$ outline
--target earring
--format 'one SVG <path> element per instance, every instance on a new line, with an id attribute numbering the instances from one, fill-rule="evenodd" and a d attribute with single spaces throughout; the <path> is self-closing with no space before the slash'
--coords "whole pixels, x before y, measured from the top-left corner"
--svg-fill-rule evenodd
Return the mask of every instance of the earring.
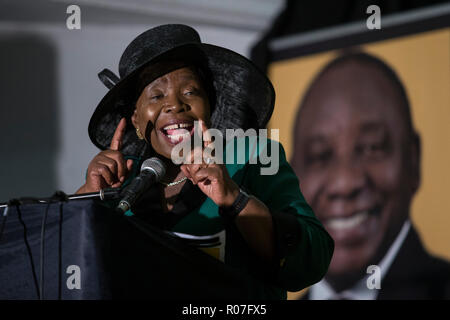
<path id="1" fill-rule="evenodd" d="M 136 128 L 136 133 L 137 137 L 141 140 L 145 139 L 144 138 L 142 134 L 139 129 L 140 128 Z"/>

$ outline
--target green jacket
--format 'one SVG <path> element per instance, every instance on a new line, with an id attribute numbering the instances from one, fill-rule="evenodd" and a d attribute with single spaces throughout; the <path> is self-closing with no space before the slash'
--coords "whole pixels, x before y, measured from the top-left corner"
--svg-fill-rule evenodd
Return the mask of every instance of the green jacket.
<path id="1" fill-rule="evenodd" d="M 250 285 L 254 287 L 254 298 L 271 299 L 286 299 L 286 291 L 298 291 L 319 281 L 326 274 L 334 249 L 334 242 L 316 217 L 301 193 L 298 179 L 287 161 L 282 145 L 272 140 L 262 140 L 258 144 L 256 139 L 246 137 L 232 140 L 234 144 L 234 152 L 232 148 L 232 142 L 227 144 L 223 154 L 224 159 L 233 159 L 232 163 L 226 163 L 226 167 L 232 179 L 242 188 L 263 202 L 272 212 L 275 238 L 276 260 L 270 265 L 264 263 L 256 257 L 246 243 L 234 224 L 226 222 L 219 214 L 218 206 L 208 198 L 197 208 L 182 218 L 170 231 L 200 236 L 224 233 L 225 239 L 223 260 L 226 265 L 239 269 L 248 275 Z M 279 168 L 277 173 L 272 175 L 261 175 L 261 169 L 270 165 L 262 165 L 259 160 L 254 164 L 251 159 L 259 158 L 262 154 L 272 155 L 272 150 L 278 151 L 279 157 Z M 134 162 L 134 173 L 128 180 L 136 175 L 143 159 Z M 246 143 L 239 146 L 238 141 Z M 131 211 L 126 215 L 133 215 Z"/>

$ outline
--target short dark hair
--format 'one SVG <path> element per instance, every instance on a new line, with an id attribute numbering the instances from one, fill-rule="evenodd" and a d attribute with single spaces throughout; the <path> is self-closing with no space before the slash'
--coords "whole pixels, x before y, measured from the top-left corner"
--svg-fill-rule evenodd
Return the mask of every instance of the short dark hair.
<path id="1" fill-rule="evenodd" d="M 400 107 L 405 119 L 405 123 L 407 127 L 408 133 L 412 134 L 414 130 L 413 127 L 409 99 L 405 88 L 396 72 L 385 62 L 376 56 L 360 51 L 343 51 L 340 55 L 331 61 L 323 67 L 310 84 L 303 98 L 298 110 L 296 120 L 299 120 L 301 111 L 313 87 L 328 71 L 338 66 L 351 62 L 355 62 L 374 66 L 384 74 L 398 91 L 400 99 Z"/>

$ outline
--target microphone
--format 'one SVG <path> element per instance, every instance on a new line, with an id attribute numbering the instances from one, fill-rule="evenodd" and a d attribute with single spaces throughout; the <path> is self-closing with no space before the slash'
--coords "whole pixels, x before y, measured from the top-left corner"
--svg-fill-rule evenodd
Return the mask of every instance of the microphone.
<path id="1" fill-rule="evenodd" d="M 165 176 L 166 170 L 165 164 L 161 160 L 156 157 L 152 157 L 144 161 L 141 167 L 140 174 L 136 177 L 133 180 L 121 193 L 121 200 L 116 208 L 120 213 L 124 213 L 130 209 L 136 201 L 143 193 L 146 190 L 153 184 L 161 180 Z"/>

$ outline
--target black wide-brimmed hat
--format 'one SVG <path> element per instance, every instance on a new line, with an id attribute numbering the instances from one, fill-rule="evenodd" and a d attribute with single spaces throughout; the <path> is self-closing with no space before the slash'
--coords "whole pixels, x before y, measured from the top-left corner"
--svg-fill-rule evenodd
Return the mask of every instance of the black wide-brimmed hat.
<path id="1" fill-rule="evenodd" d="M 189 26 L 177 24 L 169 24 L 156 27 L 144 32 L 134 39 L 127 47 L 121 57 L 119 65 L 119 78 L 107 68 L 98 74 L 100 79 L 110 90 L 100 102 L 91 118 L 88 130 L 90 138 L 95 145 L 101 149 L 108 149 L 115 130 L 122 116 L 127 119 L 127 127 L 124 137 L 122 151 L 123 155 L 142 156 L 150 148 L 144 140 L 139 140 L 131 121 L 131 116 L 135 108 L 136 101 L 142 87 L 142 71 L 169 61 L 183 62 L 189 65 L 193 64 L 203 70 L 206 78 L 210 85 L 209 94 L 214 94 L 212 106 L 211 126 L 225 133 L 225 129 L 235 129 L 264 128 L 272 115 L 275 97 L 273 86 L 267 77 L 248 59 L 228 49 L 208 44 L 202 43 L 197 32 Z M 164 69 L 155 71 L 154 79 L 173 70 Z"/>

